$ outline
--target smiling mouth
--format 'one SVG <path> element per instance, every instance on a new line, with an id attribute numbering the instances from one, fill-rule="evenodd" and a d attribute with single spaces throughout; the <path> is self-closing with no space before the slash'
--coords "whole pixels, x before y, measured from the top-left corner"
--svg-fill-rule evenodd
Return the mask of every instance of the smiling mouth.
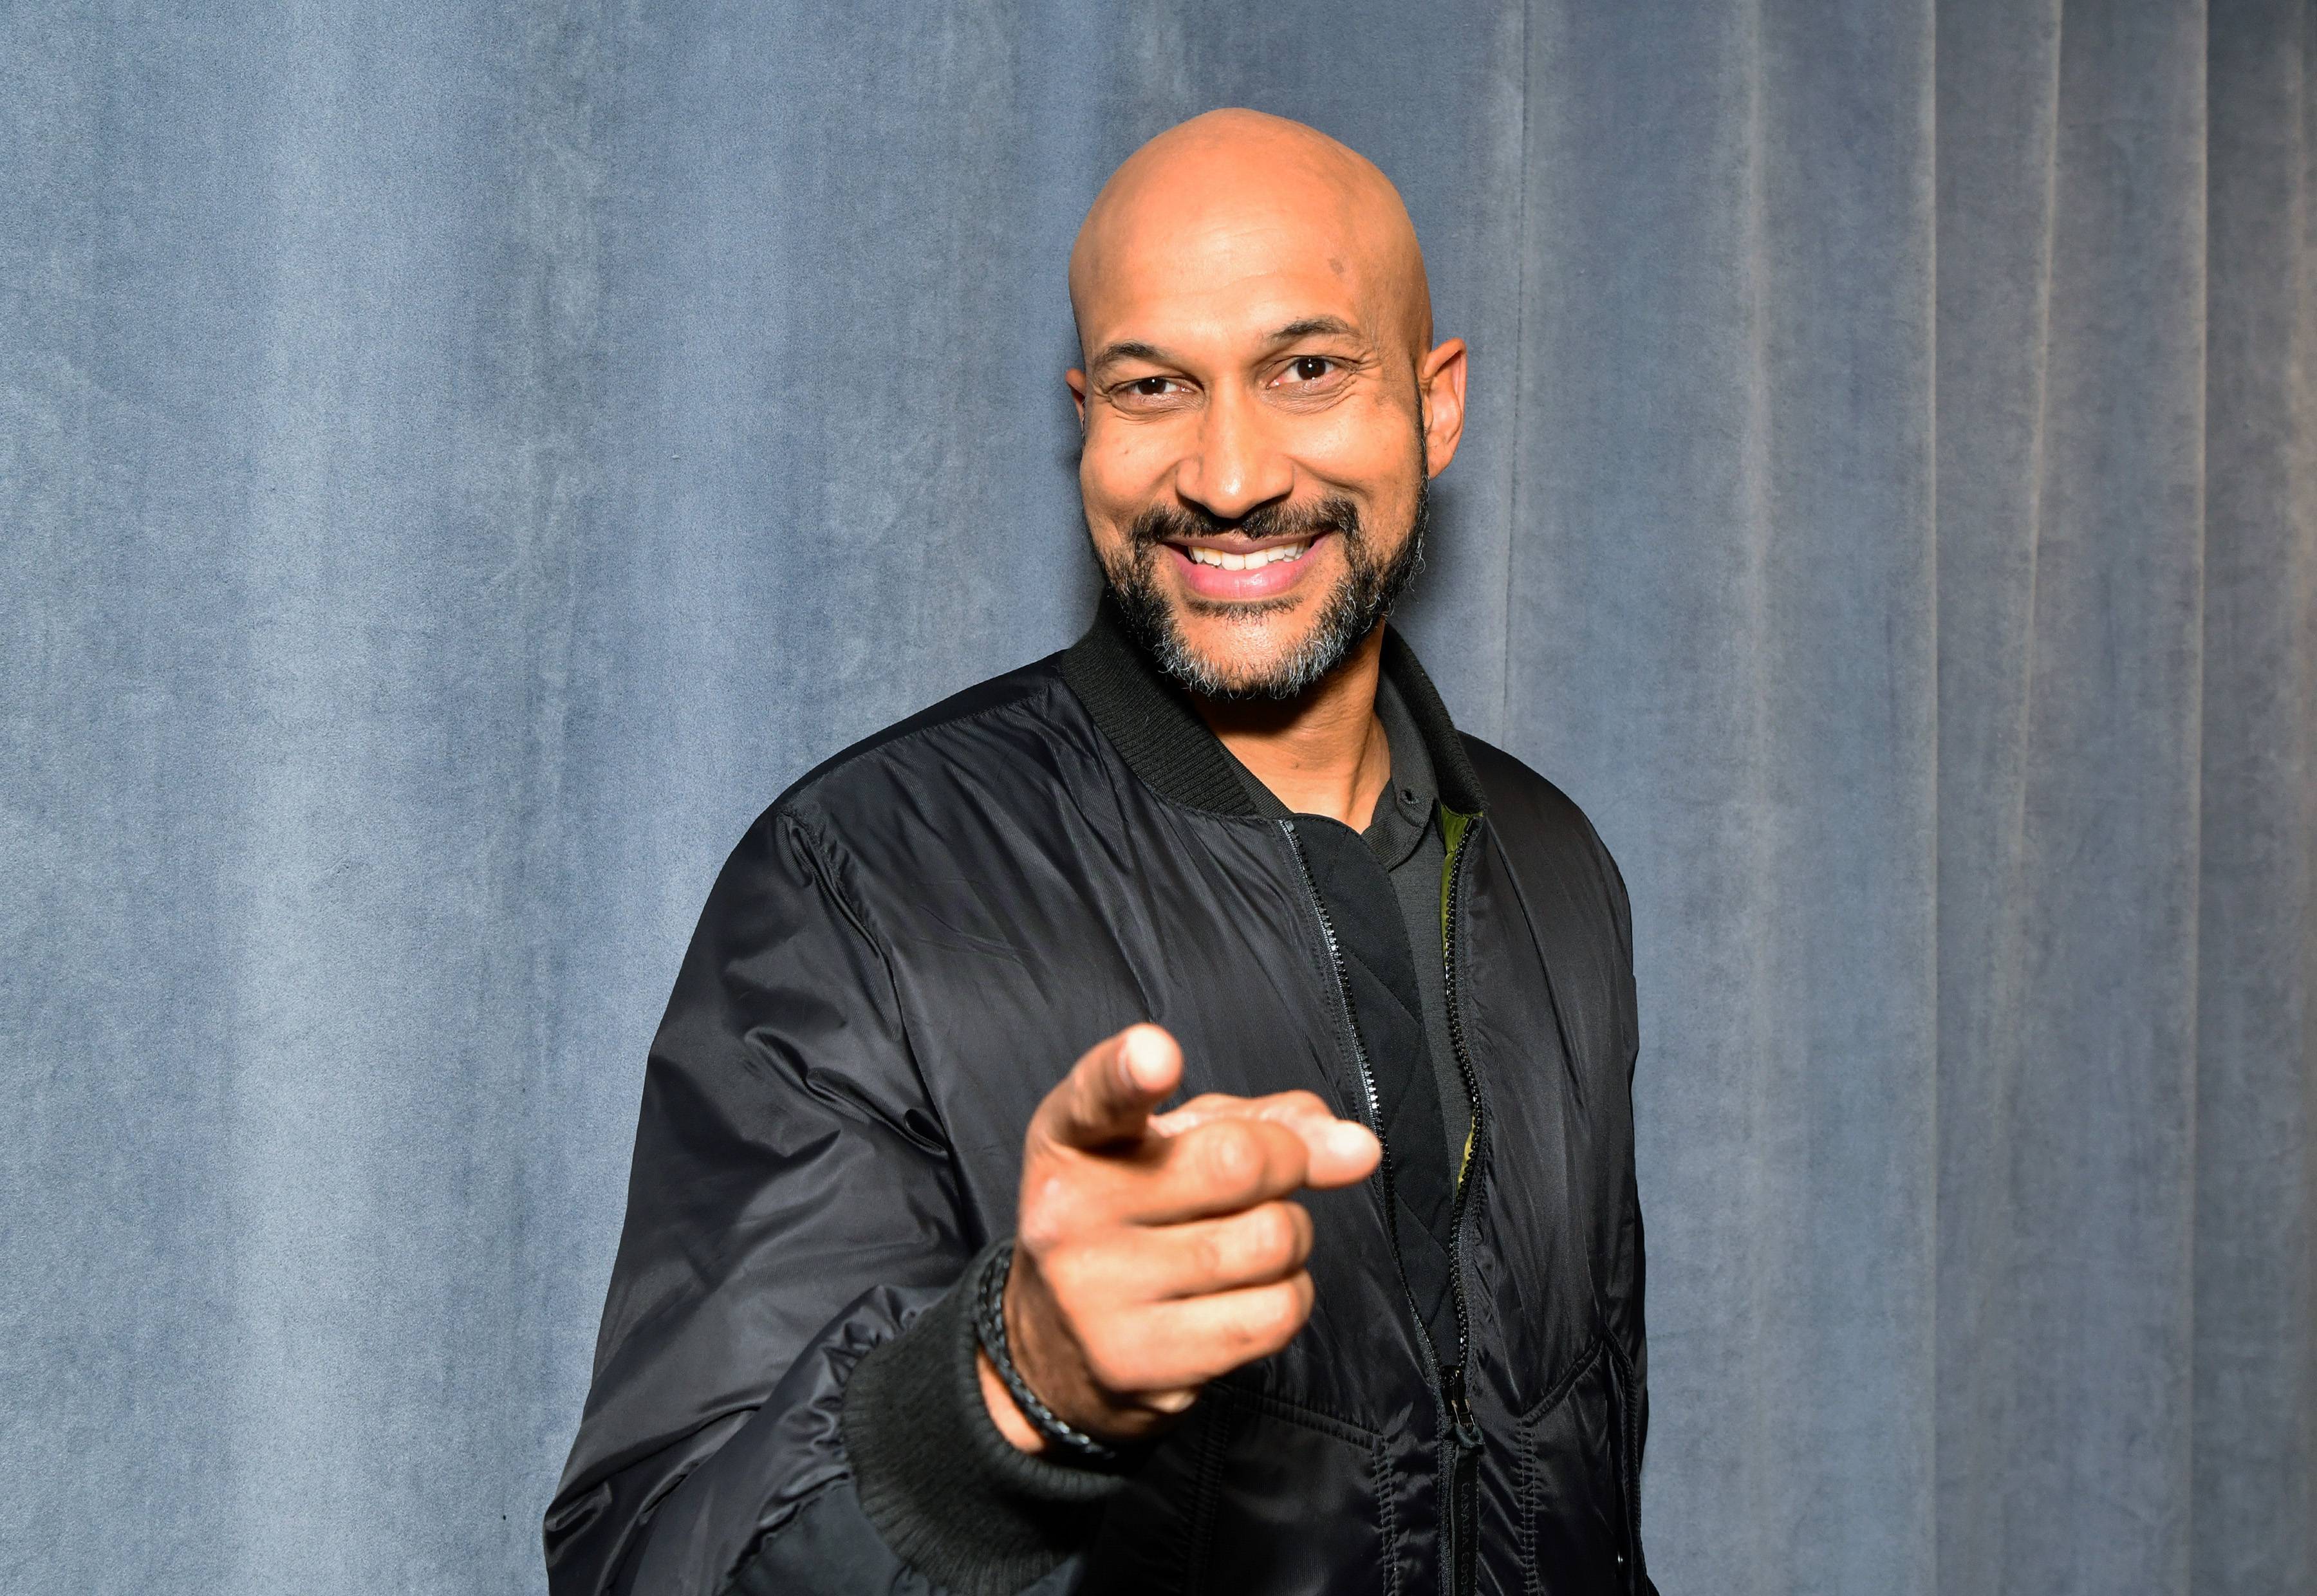
<path id="1" fill-rule="evenodd" d="M 1230 571 L 1249 570 L 1300 559 L 1317 539 L 1309 538 L 1247 549 L 1234 549 L 1197 543 L 1176 543 L 1171 545 L 1193 563 Z"/>

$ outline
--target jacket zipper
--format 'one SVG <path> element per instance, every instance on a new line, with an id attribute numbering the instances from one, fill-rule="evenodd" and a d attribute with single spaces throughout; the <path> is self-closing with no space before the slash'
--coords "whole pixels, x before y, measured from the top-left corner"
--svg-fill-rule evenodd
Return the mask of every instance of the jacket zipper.
<path id="1" fill-rule="evenodd" d="M 1449 1244 L 1450 1289 L 1457 1335 L 1454 1360 L 1437 1370 L 1436 1390 L 1452 1422 L 1454 1453 L 1451 1462 L 1448 1523 L 1453 1596 L 1470 1596 L 1477 1583 L 1477 1465 L 1483 1440 L 1469 1404 L 1464 1377 L 1470 1345 L 1470 1315 L 1463 1285 L 1461 1232 L 1470 1172 L 1479 1152 L 1482 1111 L 1476 1077 L 1467 1056 L 1455 1003 L 1455 923 L 1465 853 L 1477 816 L 1461 838 L 1451 865 L 1444 939 L 1444 981 L 1452 1048 L 1468 1100 L 1471 1117 L 1466 1157 L 1458 1175 L 1452 1204 L 1452 1226 Z M 1426 1344 L 1430 1345 L 1409 1286 L 1398 1241 L 1392 1161 L 1382 1133 L 1378 1091 L 1354 1013 L 1347 975 L 1331 917 L 1318 889 L 1293 819 L 1284 817 L 1277 822 L 1289 843 L 1309 899 L 1318 918 L 1346 1021 L 1351 1050 L 1365 1100 L 1368 1123 L 1382 1148 L 1379 1169 L 1387 1237 L 1412 1316 Z"/>
<path id="2" fill-rule="evenodd" d="M 1346 1022 L 1346 1035 L 1364 1096 L 1367 1125 L 1377 1137 L 1382 1153 L 1379 1173 L 1382 1187 L 1387 1238 L 1402 1280 L 1403 1293 L 1413 1306 L 1413 1294 L 1408 1290 L 1393 1215 L 1393 1174 L 1390 1151 L 1383 1139 L 1379 1095 L 1354 1013 L 1346 972 L 1331 917 L 1319 891 L 1292 818 L 1276 821 L 1289 843 L 1311 905 L 1318 917 Z"/>

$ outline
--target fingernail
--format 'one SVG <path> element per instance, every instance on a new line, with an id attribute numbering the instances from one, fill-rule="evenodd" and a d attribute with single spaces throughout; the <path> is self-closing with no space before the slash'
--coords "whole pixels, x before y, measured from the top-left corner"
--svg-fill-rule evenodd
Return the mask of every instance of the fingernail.
<path id="1" fill-rule="evenodd" d="M 1326 1146 L 1330 1152 L 1346 1158 L 1363 1156 L 1373 1148 L 1376 1139 L 1365 1127 L 1354 1122 L 1338 1120 L 1328 1128 L 1325 1137 Z"/>

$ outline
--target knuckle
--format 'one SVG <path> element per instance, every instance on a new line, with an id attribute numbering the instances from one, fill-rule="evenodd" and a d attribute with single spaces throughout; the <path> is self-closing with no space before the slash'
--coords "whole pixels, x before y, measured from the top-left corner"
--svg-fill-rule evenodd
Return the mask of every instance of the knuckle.
<path id="1" fill-rule="evenodd" d="M 1210 1126 L 1202 1148 L 1208 1174 L 1219 1184 L 1233 1190 L 1248 1185 L 1258 1176 L 1263 1157 L 1259 1139 L 1252 1128 L 1242 1122 L 1228 1119 Z"/>
<path id="2" fill-rule="evenodd" d="M 1270 1291 L 1260 1319 L 1262 1339 L 1270 1343 L 1284 1343 L 1301 1328 L 1308 1314 L 1309 1302 L 1297 1281 L 1289 1281 Z"/>
<path id="3" fill-rule="evenodd" d="M 1284 1103 L 1298 1114 L 1315 1114 L 1333 1116 L 1325 1102 L 1313 1092 L 1299 1089 L 1284 1094 Z"/>
<path id="4" fill-rule="evenodd" d="M 1080 1249 L 1064 1246 L 1054 1250 L 1038 1261 L 1039 1272 L 1051 1298 L 1067 1317 L 1075 1317 L 1087 1282 L 1087 1261 Z"/>
<path id="5" fill-rule="evenodd" d="M 1266 1333 L 1266 1309 L 1258 1301 L 1244 1304 L 1226 1324 L 1223 1333 L 1225 1342 L 1234 1356 L 1242 1360 L 1266 1350 L 1267 1338 Z"/>
<path id="6" fill-rule="evenodd" d="M 1202 1229 L 1194 1235 L 1192 1245 L 1192 1264 L 1201 1279 L 1211 1280 L 1227 1273 L 1230 1266 L 1225 1238 L 1213 1229 Z"/>
<path id="7" fill-rule="evenodd" d="M 1245 1267 L 1249 1272 L 1265 1272 L 1276 1266 L 1290 1242 L 1288 1226 L 1275 1205 L 1267 1205 L 1249 1210 L 1239 1222 L 1239 1242 Z"/>
<path id="8" fill-rule="evenodd" d="M 1250 1336 L 1258 1342 L 1268 1342 L 1278 1338 L 1293 1327 L 1293 1304 L 1291 1292 L 1275 1287 L 1264 1292 L 1254 1306 L 1249 1317 Z"/>
<path id="9" fill-rule="evenodd" d="M 1114 1333 L 1105 1332 L 1080 1339 L 1081 1360 L 1087 1375 L 1096 1386 L 1112 1392 L 1135 1388 L 1139 1373 L 1138 1362 Z"/>
<path id="10" fill-rule="evenodd" d="M 1309 1258 L 1315 1244 L 1315 1231 L 1310 1212 L 1302 1203 L 1290 1201 L 1282 1205 L 1289 1218 L 1293 1259 L 1299 1265 Z"/>
<path id="11" fill-rule="evenodd" d="M 1058 1250 L 1072 1232 L 1075 1211 L 1081 1206 L 1063 1179 L 1058 1175 L 1037 1181 L 1025 1191 L 1019 1205 L 1016 1226 L 1017 1244 L 1041 1258 Z"/>
<path id="12" fill-rule="evenodd" d="M 1261 1266 L 1268 1270 L 1281 1268 L 1296 1260 L 1301 1248 L 1302 1234 L 1297 1219 L 1297 1210 L 1284 1203 L 1270 1205 L 1259 1211 L 1258 1256 Z"/>
<path id="13" fill-rule="evenodd" d="M 1061 1234 L 1055 1214 L 1048 1205 L 1025 1202 L 1017 1220 L 1016 1237 L 1018 1246 L 1034 1255 L 1042 1257 L 1051 1253 L 1060 1242 Z"/>

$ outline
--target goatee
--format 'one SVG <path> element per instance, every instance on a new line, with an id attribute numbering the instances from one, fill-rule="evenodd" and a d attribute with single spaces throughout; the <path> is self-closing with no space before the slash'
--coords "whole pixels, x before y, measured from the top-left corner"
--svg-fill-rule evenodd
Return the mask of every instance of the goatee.
<path id="1" fill-rule="evenodd" d="M 1352 500 L 1333 495 L 1302 505 L 1267 505 L 1235 521 L 1172 505 L 1151 504 L 1132 522 L 1120 556 L 1101 561 L 1107 585 L 1130 634 L 1165 674 L 1195 695 L 1220 701 L 1289 700 L 1301 696 L 1334 672 L 1385 618 L 1423 566 L 1428 522 L 1427 474 L 1419 468 L 1409 534 L 1389 556 L 1382 555 Z M 1167 543 L 1227 532 L 1258 540 L 1336 535 L 1342 544 L 1346 572 L 1321 602 L 1319 616 L 1302 639 L 1284 654 L 1246 666 L 1231 659 L 1204 657 L 1189 645 L 1162 586 L 1158 565 Z M 1296 606 L 1293 598 L 1247 602 L 1210 602 L 1192 595 L 1183 607 L 1245 629 L 1251 642 L 1259 641 L 1264 620 Z"/>

